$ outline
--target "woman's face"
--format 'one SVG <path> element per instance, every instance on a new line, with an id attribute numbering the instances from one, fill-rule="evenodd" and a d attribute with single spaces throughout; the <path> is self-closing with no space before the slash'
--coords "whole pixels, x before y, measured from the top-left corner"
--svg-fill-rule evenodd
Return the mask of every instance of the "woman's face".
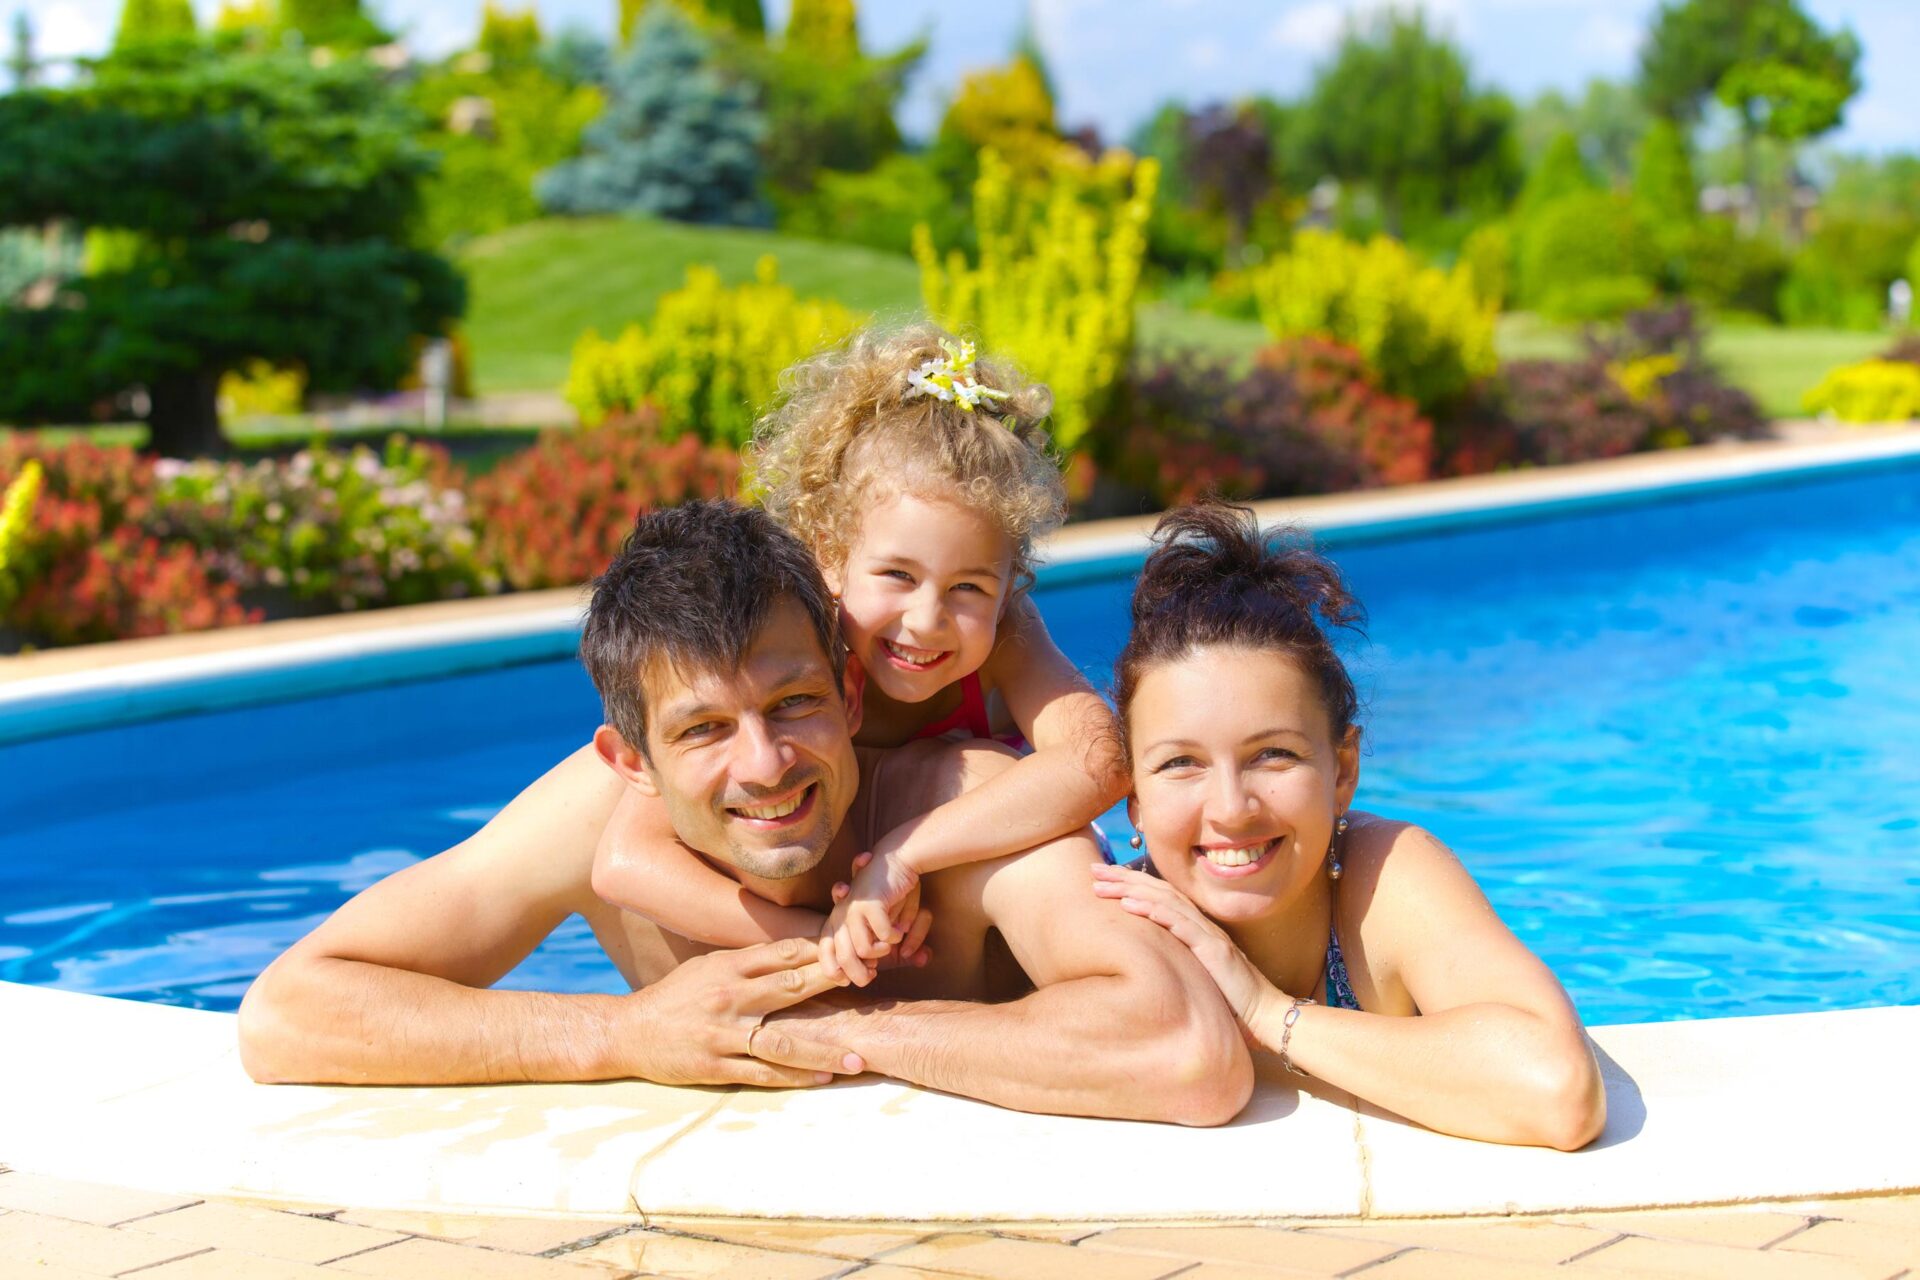
<path id="1" fill-rule="evenodd" d="M 898 703 L 919 703 L 981 667 L 991 655 L 1001 614 L 1012 586 L 1013 543 L 987 514 L 963 503 L 901 492 L 881 497 L 864 515 L 843 569 L 826 577 L 840 599 L 846 641 L 873 684 Z"/>
<path id="2" fill-rule="evenodd" d="M 1210 916 L 1225 923 L 1259 919 L 1306 892 L 1323 869 L 1335 821 L 1351 802 L 1357 782 L 1357 730 L 1336 745 L 1318 687 L 1294 658 L 1282 652 L 1215 645 L 1151 666 L 1140 675 L 1128 716 L 1134 787 L 1130 808 L 1158 872 Z"/>

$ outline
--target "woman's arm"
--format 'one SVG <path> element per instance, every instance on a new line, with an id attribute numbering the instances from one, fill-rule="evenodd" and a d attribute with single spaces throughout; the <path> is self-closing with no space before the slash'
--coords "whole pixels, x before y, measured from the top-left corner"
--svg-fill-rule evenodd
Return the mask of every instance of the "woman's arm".
<path id="1" fill-rule="evenodd" d="M 777 905 L 757 896 L 705 864 L 678 840 L 662 803 L 629 789 L 615 810 L 596 849 L 592 874 L 592 889 L 602 900 L 647 918 L 664 929 L 694 941 L 735 949 L 784 938 L 818 938 L 824 927 L 826 915 L 810 909 Z"/>
<path id="2" fill-rule="evenodd" d="M 1605 1124 L 1605 1094 L 1598 1069 L 1578 1016 L 1553 974 L 1504 927 L 1469 874 L 1446 848 L 1421 829 L 1371 821 L 1354 829 L 1342 893 L 1354 895 L 1342 916 L 1344 938 L 1362 940 L 1366 972 L 1403 987 L 1419 1016 L 1399 1016 L 1302 1005 L 1288 1038 L 1283 1021 L 1295 1002 L 1256 970 L 1218 927 L 1169 886 L 1145 876 L 1108 869 L 1096 873 L 1104 896 L 1123 894 L 1128 909 L 1161 923 L 1192 948 L 1219 984 L 1255 1042 L 1276 1053 L 1284 1042 L 1295 1067 L 1390 1111 L 1439 1131 L 1483 1140 L 1575 1150 L 1597 1138 Z"/>

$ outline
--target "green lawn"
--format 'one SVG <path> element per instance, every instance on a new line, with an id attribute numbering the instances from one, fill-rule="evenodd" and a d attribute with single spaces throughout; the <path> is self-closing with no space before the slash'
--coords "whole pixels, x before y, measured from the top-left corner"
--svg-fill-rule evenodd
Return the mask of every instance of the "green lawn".
<path id="1" fill-rule="evenodd" d="M 563 383 L 573 343 L 589 327 L 608 336 L 650 313 L 660 294 L 681 285 L 688 263 L 710 263 L 729 281 L 746 281 L 764 253 L 778 258 L 781 277 L 802 295 L 828 296 L 884 319 L 910 320 L 921 308 L 917 268 L 909 259 L 862 248 L 757 231 L 610 217 L 539 220 L 475 242 L 460 254 L 472 291 L 465 329 L 472 348 L 476 384 L 482 392 L 557 388 Z M 1707 350 L 1731 380 L 1754 394 L 1770 417 L 1799 417 L 1801 396 L 1832 367 L 1867 357 L 1888 344 L 1885 334 L 1730 325 L 1713 329 Z M 1260 324 L 1186 309 L 1168 301 L 1149 301 L 1141 307 L 1138 336 L 1145 350 L 1187 346 L 1218 356 L 1247 357 L 1267 340 Z M 1497 340 L 1501 359 L 1571 356 L 1578 350 L 1576 331 L 1522 313 L 1502 316 Z"/>
<path id="2" fill-rule="evenodd" d="M 470 284 L 470 307 L 464 329 L 471 346 L 475 381 L 480 392 L 560 388 L 574 342 L 590 327 L 609 337 L 633 321 L 647 318 L 661 294 L 682 285 L 689 263 L 710 263 L 729 283 L 749 280 L 761 255 L 774 254 L 783 280 L 803 296 L 832 296 L 850 308 L 904 320 L 919 312 L 919 273 L 912 260 L 855 246 L 831 244 L 764 231 L 704 227 L 639 219 L 598 217 L 539 220 L 472 243 L 459 255 Z"/>

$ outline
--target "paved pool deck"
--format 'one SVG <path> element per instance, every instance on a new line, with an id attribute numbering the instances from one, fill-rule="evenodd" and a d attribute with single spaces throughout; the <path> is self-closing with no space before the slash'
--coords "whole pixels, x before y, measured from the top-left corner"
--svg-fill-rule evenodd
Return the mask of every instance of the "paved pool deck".
<path id="1" fill-rule="evenodd" d="M 0 1276 L 422 1276 L 1117 1277 L 1666 1275 L 1892 1278 L 1920 1270 L 1920 1097 L 1912 1082 L 1920 1007 L 1594 1028 L 1610 1099 L 1607 1133 L 1579 1154 L 1509 1148 L 1442 1137 L 1312 1083 L 1304 1091 L 1269 1069 L 1241 1119 L 1215 1130 L 1025 1115 L 871 1078 L 799 1093 L 670 1088 L 642 1082 L 423 1089 L 255 1086 L 239 1068 L 232 1016 L 0 983 Z M 0 717 L 148 692 L 251 662 L 264 671 L 473 632 L 521 638 L 578 616 L 580 592 L 567 591 L 297 622 L 0 659 Z M 1491 508 L 1615 501 L 1647 488 L 1750 482 L 1800 466 L 1852 465 L 1920 456 L 1920 430 L 1718 448 L 1261 507 L 1263 516 L 1329 532 L 1467 520 Z M 1145 520 L 1068 529 L 1049 548 L 1058 563 L 1093 560 L 1137 548 Z M 858 1173 L 828 1177 L 839 1152 Z"/>

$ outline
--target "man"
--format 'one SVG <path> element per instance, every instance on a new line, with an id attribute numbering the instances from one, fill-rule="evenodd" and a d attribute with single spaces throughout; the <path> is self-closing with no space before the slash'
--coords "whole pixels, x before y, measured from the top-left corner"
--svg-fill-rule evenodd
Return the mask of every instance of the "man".
<path id="1" fill-rule="evenodd" d="M 934 919 L 929 965 L 887 972 L 872 990 L 895 999 L 811 1001 L 836 986 L 803 939 L 714 954 L 599 901 L 590 882 L 600 832 L 628 786 L 655 797 L 670 834 L 736 880 L 753 900 L 821 908 L 873 837 L 942 803 L 1009 762 L 991 747 L 919 744 L 893 751 L 855 750 L 859 687 L 847 681 L 834 604 L 808 552 L 760 511 L 707 501 L 643 517 L 595 591 L 581 652 L 606 702 L 608 724 L 465 843 L 370 887 L 271 965 L 250 990 L 240 1015 L 242 1061 L 259 1081 L 418 1083 L 644 1078 L 662 1082 L 802 1086 L 865 1070 L 1022 1109 L 1211 1124 L 1232 1118 L 1252 1091 L 1252 1065 L 1223 999 L 1185 946 L 1089 892 L 1093 842 L 1082 835 L 924 878 L 921 903 Z M 572 913 L 581 914 L 635 991 L 627 996 L 548 994 L 487 989 Z"/>

